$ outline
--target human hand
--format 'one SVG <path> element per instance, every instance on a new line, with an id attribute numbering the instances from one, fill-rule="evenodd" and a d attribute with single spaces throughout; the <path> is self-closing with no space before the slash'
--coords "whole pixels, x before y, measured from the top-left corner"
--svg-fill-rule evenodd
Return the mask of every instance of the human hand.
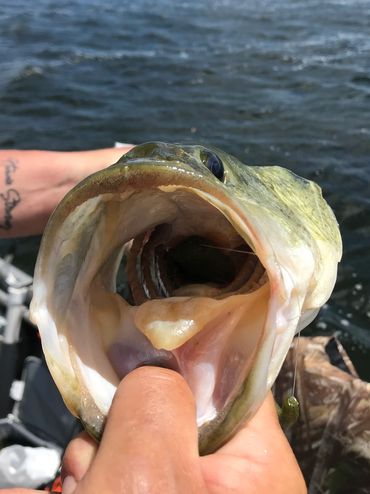
<path id="1" fill-rule="evenodd" d="M 204 494 L 246 493 L 261 494 L 302 494 L 307 492 L 303 478 L 292 451 L 280 427 L 271 393 L 267 397 L 257 414 L 225 445 L 213 454 L 201 457 L 198 453 L 197 430 L 193 395 L 182 377 L 173 371 L 155 367 L 142 367 L 129 374 L 119 385 L 111 408 L 102 440 L 99 446 L 84 433 L 72 441 L 68 447 L 63 462 L 63 494 L 115 494 L 119 493 L 132 494 L 136 493 L 165 494 L 169 493 Z M 35 491 L 17 489 L 10 494 L 29 494 Z"/>

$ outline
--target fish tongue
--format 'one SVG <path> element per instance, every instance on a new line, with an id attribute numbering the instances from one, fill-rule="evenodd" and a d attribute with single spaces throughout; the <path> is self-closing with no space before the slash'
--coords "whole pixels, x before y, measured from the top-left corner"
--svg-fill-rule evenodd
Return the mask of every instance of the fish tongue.
<path id="1" fill-rule="evenodd" d="M 232 311 L 240 307 L 241 303 L 240 296 L 234 296 L 220 300 L 216 300 L 206 297 L 177 297 L 165 299 L 149 301 L 143 304 L 136 310 L 134 318 L 136 327 L 148 338 L 153 346 L 158 349 L 174 350 L 182 345 L 202 330 L 213 320 L 218 319 L 223 313 Z"/>

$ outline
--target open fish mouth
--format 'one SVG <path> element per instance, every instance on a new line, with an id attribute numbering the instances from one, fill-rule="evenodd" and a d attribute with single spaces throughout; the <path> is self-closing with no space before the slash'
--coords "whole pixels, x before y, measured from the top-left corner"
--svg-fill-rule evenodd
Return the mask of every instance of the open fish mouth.
<path id="1" fill-rule="evenodd" d="M 201 147 L 149 143 L 135 148 L 115 165 L 88 178 L 68 194 L 54 213 L 45 232 L 35 273 L 34 298 L 31 305 L 32 317 L 39 326 L 45 355 L 52 374 L 68 406 L 94 437 L 99 438 L 117 385 L 132 369 L 144 365 L 156 365 L 176 370 L 184 376 L 195 395 L 201 453 L 213 451 L 228 439 L 257 409 L 277 375 L 295 332 L 310 321 L 330 294 L 336 277 L 336 267 L 341 251 L 340 238 L 334 217 L 316 187 L 285 170 L 276 168 L 247 167 L 228 155 Z M 279 194 L 284 189 L 290 193 L 288 200 Z M 303 208 L 310 203 L 310 218 Z M 313 216 L 318 205 L 317 221 Z"/>

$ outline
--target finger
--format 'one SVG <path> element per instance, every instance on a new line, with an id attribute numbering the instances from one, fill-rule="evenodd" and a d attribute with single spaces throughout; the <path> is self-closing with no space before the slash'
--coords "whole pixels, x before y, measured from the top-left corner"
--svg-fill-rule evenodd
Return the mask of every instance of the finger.
<path id="1" fill-rule="evenodd" d="M 202 458 L 202 465 L 204 477 L 211 487 L 211 493 L 216 493 L 233 490 L 238 491 L 243 485 L 254 486 L 253 492 L 296 493 L 306 493 L 306 489 L 302 474 L 288 442 L 280 426 L 273 397 L 270 391 L 260 408 L 252 419 L 246 423 L 242 429 L 225 445 L 213 455 Z"/>
<path id="2" fill-rule="evenodd" d="M 271 392 L 269 392 L 261 406 L 257 412 L 228 443 L 219 449 L 217 454 L 224 454 L 242 456 L 250 452 L 250 444 L 259 444 L 265 446 L 265 441 L 275 441 L 276 435 L 283 436 L 283 433 L 280 426 L 273 397 Z M 252 454 L 256 454 L 254 450 Z"/>
<path id="3" fill-rule="evenodd" d="M 154 367 L 142 367 L 129 374 L 121 383 L 117 390 L 109 415 L 101 444 L 90 470 L 82 481 L 81 487 L 90 492 L 117 492 L 117 485 L 125 486 L 125 493 L 137 492 L 138 486 L 146 492 L 200 492 L 201 474 L 198 459 L 198 446 L 194 399 L 188 385 L 179 374 L 171 370 Z"/>
<path id="4" fill-rule="evenodd" d="M 78 481 L 80 481 L 88 470 L 90 466 L 98 448 L 97 443 L 85 432 L 83 432 L 75 437 L 69 444 L 64 454 L 62 468 L 62 481 L 67 477 L 71 477 Z"/>

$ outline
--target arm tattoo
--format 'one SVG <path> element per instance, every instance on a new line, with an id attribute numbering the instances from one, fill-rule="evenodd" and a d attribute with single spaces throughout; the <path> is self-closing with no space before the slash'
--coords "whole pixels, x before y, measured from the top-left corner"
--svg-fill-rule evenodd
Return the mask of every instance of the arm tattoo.
<path id="1" fill-rule="evenodd" d="M 18 167 L 18 160 L 11 158 L 9 158 L 0 164 L 4 170 L 4 190 L 0 194 L 0 229 L 9 230 L 13 227 L 13 209 L 21 202 L 21 197 L 18 191 L 14 188 L 10 188 L 14 181 L 14 174 Z"/>
<path id="2" fill-rule="evenodd" d="M 13 175 L 17 169 L 18 167 L 18 160 L 12 159 L 14 158 L 8 158 L 3 165 L 4 166 L 5 180 L 5 185 L 12 185 L 14 180 Z"/>

